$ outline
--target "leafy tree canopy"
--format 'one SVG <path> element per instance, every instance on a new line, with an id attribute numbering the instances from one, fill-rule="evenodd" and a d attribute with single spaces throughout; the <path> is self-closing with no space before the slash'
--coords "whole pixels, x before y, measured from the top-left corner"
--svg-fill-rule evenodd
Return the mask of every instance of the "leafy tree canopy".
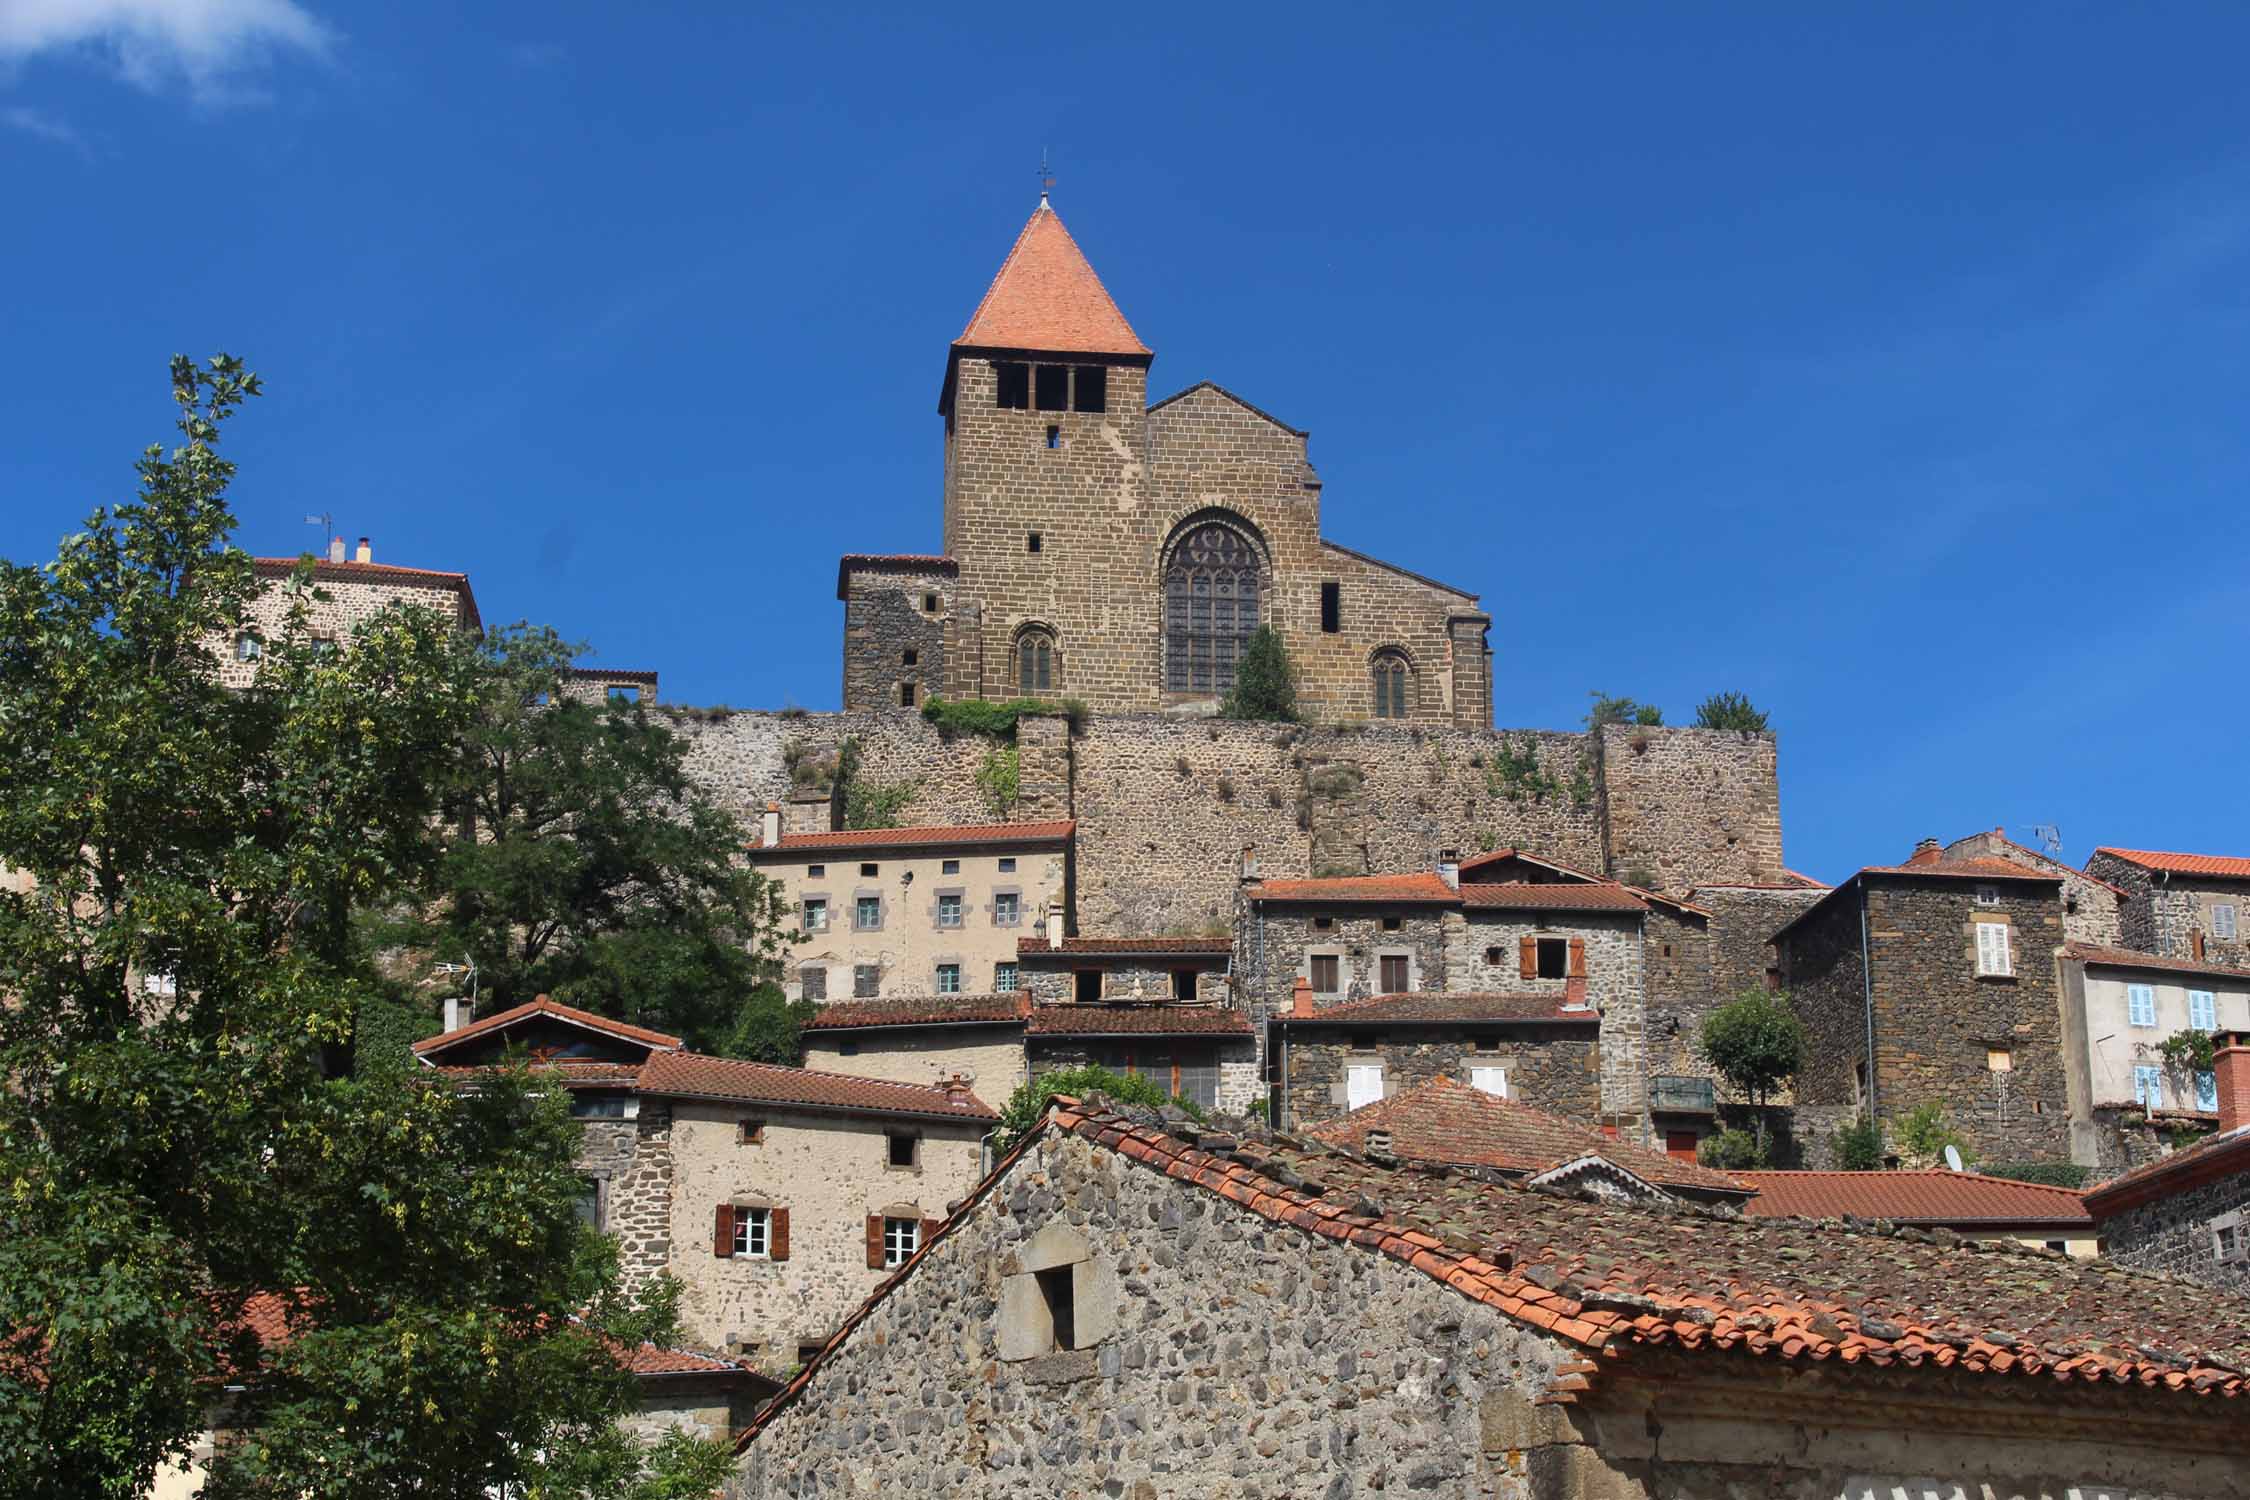
<path id="1" fill-rule="evenodd" d="M 630 1494 L 717 1471 L 709 1444 L 648 1459 L 615 1424 L 634 1396 L 630 1380 L 598 1340 L 662 1334 L 668 1309 L 624 1298 L 610 1245 L 575 1220 L 574 1134 L 562 1100 L 516 1073 L 473 1093 L 414 1085 L 397 1071 L 338 1076 L 373 981 L 351 937 L 353 907 L 397 897 L 442 859 L 432 834 L 477 697 L 443 620 L 396 606 L 362 625 L 346 653 L 323 652 L 305 627 L 309 569 L 291 585 L 296 600 L 246 692 L 220 688 L 215 653 L 258 589 L 249 558 L 231 546 L 221 428 L 260 385 L 235 359 L 170 367 L 183 445 L 142 454 L 137 498 L 93 514 L 44 569 L 0 563 L 0 862 L 15 872 L 0 896 L 0 1139 L 0 1465 L 15 1495 L 135 1497 L 198 1437 L 221 1382 L 246 1383 L 238 1410 L 261 1440 L 221 1449 L 206 1495 Z M 286 1299 L 297 1336 L 262 1353 L 243 1330 L 242 1309 L 260 1294 Z"/>
<path id="2" fill-rule="evenodd" d="M 1768 729 L 1767 715 L 1753 705 L 1746 695 L 1726 690 L 1705 699 L 1698 707 L 1695 723 L 1696 728 L 1763 733 Z"/>
<path id="3" fill-rule="evenodd" d="M 1589 728 L 1597 730 L 1606 725 L 1662 726 L 1663 721 L 1662 710 L 1654 705 L 1641 704 L 1629 697 L 1614 697 L 1595 690 L 1588 695 L 1595 701 L 1585 720 Z"/>
<path id="4" fill-rule="evenodd" d="M 1095 1064 L 1038 1074 L 1017 1088 L 1000 1112 L 998 1151 L 1004 1154 L 1036 1126 L 1050 1099 L 1058 1095 L 1080 1097 L 1095 1092 L 1123 1102 L 1155 1109 L 1174 1104 L 1197 1120 L 1203 1119 L 1203 1112 L 1192 1101 L 1176 1098 L 1144 1075 L 1116 1073 Z"/>
<path id="5" fill-rule="evenodd" d="M 1759 1154 L 1764 1155 L 1765 1107 L 1773 1090 L 1798 1072 L 1805 1043 L 1805 1028 L 1790 1006 L 1787 995 L 1752 988 L 1705 1016 L 1698 1047 L 1705 1061 L 1734 1089 L 1758 1105 L 1756 1137 Z"/>
<path id="6" fill-rule="evenodd" d="M 1298 719 L 1295 670 L 1279 632 L 1270 624 L 1260 624 L 1250 635 L 1236 664 L 1234 685 L 1221 704 L 1220 716 L 1231 719 L 1293 722 Z"/>

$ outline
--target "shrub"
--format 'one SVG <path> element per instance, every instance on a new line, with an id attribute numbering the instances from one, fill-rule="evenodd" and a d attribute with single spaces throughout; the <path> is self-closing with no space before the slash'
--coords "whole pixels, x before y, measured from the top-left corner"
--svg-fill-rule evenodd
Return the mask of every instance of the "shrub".
<path id="1" fill-rule="evenodd" d="M 976 773 L 976 780 L 988 806 L 996 817 L 1005 817 L 1016 805 L 1020 797 L 1020 753 L 1013 745 L 995 747 L 986 754 Z"/>
<path id="2" fill-rule="evenodd" d="M 1703 1165 L 1723 1170 L 1753 1170 L 1767 1166 L 1767 1152 L 1761 1133 L 1757 1134 L 1737 1128 L 1729 1128 L 1704 1137 L 1698 1146 L 1698 1161 Z"/>
<path id="3" fill-rule="evenodd" d="M 1660 726 L 1663 722 L 1661 709 L 1654 706 L 1641 704 L 1628 697 L 1614 697 L 1594 690 L 1588 694 L 1594 701 L 1585 721 L 1590 730 L 1613 724 L 1630 724 L 1646 726 Z"/>
<path id="4" fill-rule="evenodd" d="M 2078 1190 L 2083 1188 L 2089 1175 L 2089 1168 L 2077 1163 L 2065 1161 L 2027 1161 L 1987 1164 L 1979 1169 L 1988 1176 Z"/>
<path id="5" fill-rule="evenodd" d="M 1223 773 L 1216 778 L 1214 790 L 1219 800 L 1231 804 L 1235 799 L 1237 790 L 1236 785 L 1230 776 Z"/>
<path id="6" fill-rule="evenodd" d="M 1174 1098 L 1150 1079 L 1139 1074 L 1117 1074 L 1095 1064 L 1041 1074 L 1018 1087 L 1000 1112 L 998 1151 L 1004 1154 L 1035 1128 L 1049 1099 L 1058 1094 L 1080 1097 L 1098 1092 L 1124 1103 L 1153 1108 L 1176 1104 L 1197 1121 L 1205 1116 L 1192 1102 Z"/>
<path id="7" fill-rule="evenodd" d="M 394 999 L 370 997 L 359 1005 L 354 1020 L 353 1051 L 355 1070 L 362 1074 L 370 1072 L 405 1072 L 415 1066 L 411 1051 L 412 1043 L 440 1033 L 443 1023 L 423 1007 Z"/>
<path id="8" fill-rule="evenodd" d="M 1924 1102 L 1893 1123 L 1892 1134 L 1909 1166 L 1928 1166 L 1941 1160 L 1946 1146 L 1950 1145 L 1961 1151 L 1965 1160 L 1969 1154 L 1969 1142 L 1953 1129 L 1948 1112 L 1942 1102 L 1932 1099 Z"/>
<path id="9" fill-rule="evenodd" d="M 1871 1119 L 1862 1117 L 1838 1129 L 1832 1138 L 1835 1158 L 1839 1169 L 1847 1171 L 1868 1171 L 1880 1169 L 1884 1158 L 1884 1141 L 1880 1126 Z"/>
<path id="10" fill-rule="evenodd" d="M 1768 729 L 1768 715 L 1755 707 L 1745 694 L 1730 691 L 1713 694 L 1698 706 L 1695 728 L 1761 733 Z"/>
<path id="11" fill-rule="evenodd" d="M 802 1063 L 801 1027 L 815 1017 L 818 1007 L 810 1001 L 789 1002 L 780 987 L 769 982 L 757 985 L 743 1002 L 732 1027 L 716 1049 L 721 1056 L 795 1067 Z"/>
<path id="12" fill-rule="evenodd" d="M 2171 1069 L 2193 1072 L 2209 1072 L 2215 1068 L 2215 1046 L 2210 1032 L 2191 1028 L 2166 1037 L 2158 1049 Z"/>
<path id="13" fill-rule="evenodd" d="M 1297 720 L 1295 672 L 1280 634 L 1269 624 L 1262 624 L 1251 634 L 1236 665 L 1234 686 L 1221 705 L 1220 716 L 1231 719 L 1293 722 Z"/>
<path id="14" fill-rule="evenodd" d="M 1086 711 L 1084 703 L 1074 700 L 1059 702 L 1034 698 L 1018 698 L 995 703 L 984 699 L 947 700 L 933 697 L 925 701 L 921 715 L 946 738 L 963 733 L 973 733 L 1012 744 L 1016 738 L 1018 720 L 1024 716 L 1063 715 L 1073 731 L 1081 727 Z"/>

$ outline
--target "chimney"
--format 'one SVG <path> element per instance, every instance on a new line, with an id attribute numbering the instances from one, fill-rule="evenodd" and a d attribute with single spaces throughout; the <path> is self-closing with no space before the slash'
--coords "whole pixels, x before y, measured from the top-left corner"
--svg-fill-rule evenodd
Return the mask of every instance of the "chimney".
<path id="1" fill-rule="evenodd" d="M 1046 909 L 1045 924 L 1047 943 L 1050 950 L 1060 950 L 1064 943 L 1064 918 L 1060 902 L 1051 902 Z"/>
<path id="2" fill-rule="evenodd" d="M 954 1074 L 943 1079 L 939 1086 L 946 1095 L 949 1106 L 956 1108 L 967 1108 L 972 1101 L 971 1086 L 968 1078 L 960 1074 Z"/>
<path id="3" fill-rule="evenodd" d="M 778 846 L 781 835 L 780 831 L 781 817 L 778 802 L 768 801 L 760 815 L 760 847 L 773 848 Z"/>
<path id="4" fill-rule="evenodd" d="M 443 1003 L 443 1027 L 445 1032 L 451 1032 L 469 1023 L 472 1018 L 470 1004 L 467 999 L 459 997 L 445 999 Z"/>
<path id="5" fill-rule="evenodd" d="M 327 560 L 332 563 L 340 563 L 345 561 L 345 542 L 340 536 L 332 536 L 329 541 L 327 553 Z"/>
<path id="6" fill-rule="evenodd" d="M 372 562 L 372 556 L 370 538 L 363 536 L 358 539 L 354 560 L 359 563 L 367 564 Z"/>
<path id="7" fill-rule="evenodd" d="M 1445 849 L 1440 851 L 1438 858 L 1437 873 L 1450 889 L 1458 891 L 1460 884 L 1460 862 L 1458 849 Z"/>
<path id="8" fill-rule="evenodd" d="M 2250 1125 L 2250 1034 L 2236 1033 L 2219 1035 L 2214 1058 L 2214 1070 L 2218 1095 L 2219 1129 L 2222 1133 Z"/>
<path id="9" fill-rule="evenodd" d="M 1918 842 L 1908 863 L 1917 866 L 1934 864 L 1940 862 L 1943 852 L 1939 841 L 1933 837 L 1926 837 Z"/>
<path id="10" fill-rule="evenodd" d="M 1313 1017 L 1316 1013 L 1313 1001 L 1313 992 L 1308 977 L 1299 977 L 1295 983 L 1292 999 L 1291 1015 L 1295 1018 L 1303 1019 Z"/>

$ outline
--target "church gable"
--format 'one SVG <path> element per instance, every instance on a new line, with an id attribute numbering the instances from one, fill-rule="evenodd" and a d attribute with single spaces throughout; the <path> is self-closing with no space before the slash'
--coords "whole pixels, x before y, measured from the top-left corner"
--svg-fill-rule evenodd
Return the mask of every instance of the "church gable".
<path id="1" fill-rule="evenodd" d="M 1237 464 L 1245 461 L 1286 464 L 1302 471 L 1294 477 L 1311 490 L 1320 483 L 1307 457 L 1308 432 L 1290 426 L 1224 388 L 1206 380 L 1148 407 L 1150 439 L 1160 464 L 1179 464 L 1193 468 L 1215 463 Z"/>

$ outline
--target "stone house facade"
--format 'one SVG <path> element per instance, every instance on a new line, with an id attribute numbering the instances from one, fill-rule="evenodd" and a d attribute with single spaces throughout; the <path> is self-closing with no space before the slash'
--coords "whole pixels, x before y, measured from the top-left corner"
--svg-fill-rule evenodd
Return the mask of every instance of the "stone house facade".
<path id="1" fill-rule="evenodd" d="M 787 995 L 818 1003 L 937 995 L 1010 994 L 1022 987 L 1016 956 L 1021 936 L 1043 930 L 1050 914 L 1068 909 L 1072 826 L 1069 821 L 782 833 L 777 805 L 762 814 L 760 841 L 746 853 L 750 866 L 783 885 L 798 931 L 782 957 Z"/>
<path id="2" fill-rule="evenodd" d="M 2218 1085 L 2218 1132 L 2195 1144 L 2101 1184 L 2086 1195 L 2086 1206 L 2100 1224 L 2106 1253 L 2123 1264 L 2157 1270 L 2231 1292 L 2250 1292 L 2250 1034 L 2232 1033 L 2221 1037 L 2215 1056 Z"/>
<path id="3" fill-rule="evenodd" d="M 2088 858 L 2086 872 L 2120 888 L 2120 946 L 2169 957 L 2250 968 L 2250 858 L 2101 847 Z"/>
<path id="4" fill-rule="evenodd" d="M 1147 379 L 1153 356 L 1125 320 L 1051 207 L 1042 199 L 948 357 L 938 405 L 944 426 L 942 556 L 847 556 L 837 586 L 845 608 L 845 708 L 910 707 L 929 696 L 1074 698 L 1105 712 L 1209 707 L 1227 690 L 1241 645 L 1259 623 L 1281 631 L 1300 674 L 1299 704 L 1318 720 L 1392 719 L 1483 728 L 1492 722 L 1487 617 L 1474 595 L 1344 548 L 1320 536 L 1321 481 L 1307 458 L 1307 436 L 1207 381 L 1151 404 Z"/>
<path id="5" fill-rule="evenodd" d="M 2007 838 L 2001 827 L 1960 838 L 1945 846 L 1946 858 L 1997 858 L 2060 877 L 2065 939 L 2070 942 L 2110 947 L 2122 946 L 2121 905 L 2127 893 L 2118 885 L 2075 868 L 2060 859 Z"/>
<path id="6" fill-rule="evenodd" d="M 2115 1170 L 2120 1148 L 2105 1139 L 2115 1115 L 2130 1110 L 2154 1124 L 2207 1126 L 2217 1120 L 2218 1086 L 2215 1073 L 2178 1064 L 2164 1053 L 2165 1042 L 2192 1030 L 2209 1034 L 2250 1032 L 2250 970 L 2071 942 L 2059 958 L 2072 1159 L 2091 1168 Z"/>
<path id="7" fill-rule="evenodd" d="M 588 1187 L 581 1212 L 616 1241 L 628 1285 L 667 1271 L 682 1283 L 682 1332 L 702 1346 L 748 1356 L 768 1370 L 784 1369 L 825 1336 L 983 1173 L 985 1139 L 999 1118 L 960 1078 L 935 1086 L 708 1057 L 681 1050 L 680 1039 L 620 1023 L 542 998 L 415 1044 L 416 1059 L 442 1076 L 468 1081 L 512 1049 L 522 1049 L 566 1090 L 584 1131 L 579 1160 Z"/>
<path id="8" fill-rule="evenodd" d="M 1906 865 L 1866 867 L 1773 936 L 1784 984 L 1808 1033 L 1805 1060 L 1794 1089 L 1801 1137 L 1808 1119 L 1839 1122 L 1865 1114 L 1892 1123 L 1926 1100 L 1939 1102 L 1978 1155 L 1993 1159 L 2062 1160 L 2070 1149 L 2056 954 L 2062 945 L 2061 879 L 2011 862 L 1985 858 L 1947 860 L 1934 840 L 1924 840 Z"/>
<path id="9" fill-rule="evenodd" d="M 2174 1282 L 2022 1247 L 1943 1242 L 1925 1233 L 1744 1218 L 1699 1207 L 1530 1189 L 1471 1171 L 1392 1165 L 1340 1148 L 1263 1134 L 1248 1122 L 1193 1128 L 1098 1101 L 1061 1102 L 903 1269 L 888 1277 L 739 1441 L 735 1500 L 938 1492 L 968 1500 L 1081 1494 L 1159 1500 L 1428 1495 L 1434 1500 L 1686 1500 L 1751 1494 L 1785 1500 L 1960 1493 L 2250 1495 L 2233 1400 L 2250 1354 L 2250 1309 Z"/>
<path id="10" fill-rule="evenodd" d="M 466 574 L 374 563 L 370 541 L 363 536 L 349 559 L 341 538 L 332 538 L 325 557 L 310 561 L 310 588 L 299 590 L 294 582 L 305 558 L 253 558 L 254 575 L 265 587 L 249 601 L 243 621 L 232 634 L 214 637 L 207 643 L 219 663 L 220 681 L 233 689 L 250 685 L 265 644 L 284 637 L 292 608 L 301 601 L 306 613 L 304 628 L 313 639 L 342 647 L 362 625 L 393 603 L 428 608 L 463 630 L 481 630 L 481 618 Z"/>

